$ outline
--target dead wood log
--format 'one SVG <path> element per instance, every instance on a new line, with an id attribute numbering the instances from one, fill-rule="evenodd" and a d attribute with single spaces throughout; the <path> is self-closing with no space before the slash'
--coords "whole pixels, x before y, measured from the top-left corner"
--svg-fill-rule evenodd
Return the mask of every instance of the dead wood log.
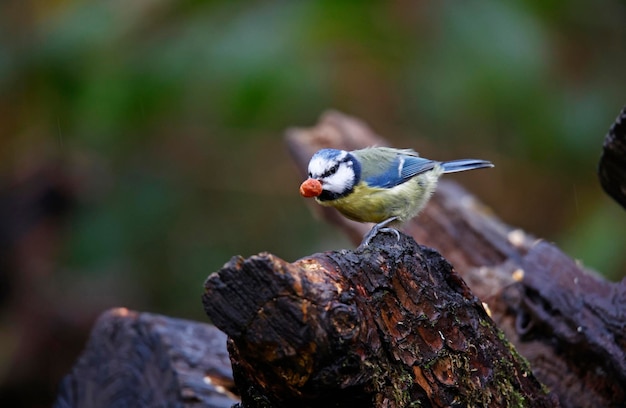
<path id="1" fill-rule="evenodd" d="M 601 184 L 606 193 L 619 203 L 622 207 L 626 208 L 626 106 L 621 111 L 616 120 L 605 137 L 603 148 L 603 152 L 599 164 L 598 173 Z"/>
<path id="2" fill-rule="evenodd" d="M 226 336 L 213 326 L 151 314 L 133 312 L 123 308 L 117 308 L 104 313 L 93 328 L 90 339 L 84 351 L 70 373 L 63 379 L 54 408 L 84 407 L 186 407 L 227 408 L 239 401 L 230 391 L 233 387 L 232 374 L 225 345 Z"/>
<path id="3" fill-rule="evenodd" d="M 529 359 L 534 374 L 556 394 L 564 407 L 626 407 L 626 279 L 619 283 L 610 283 L 582 267 L 552 245 L 502 223 L 482 204 L 455 184 L 444 180 L 422 214 L 407 225 L 404 230 L 422 244 L 435 248 L 452 264 L 476 295 L 491 308 L 494 320 L 522 355 Z M 309 157 L 321 147 L 355 149 L 375 144 L 386 145 L 385 141 L 373 132 L 362 122 L 337 112 L 327 112 L 315 127 L 308 129 L 290 129 L 287 133 L 287 145 L 304 177 Z M 622 114 L 608 135 L 600 168 L 600 179 L 612 181 L 607 189 L 619 202 L 625 179 L 622 164 L 626 162 L 625 135 Z M 369 226 L 352 222 L 338 215 L 334 209 L 315 206 L 314 210 L 327 220 L 340 228 L 357 244 Z"/>
<path id="4" fill-rule="evenodd" d="M 270 254 L 262 254 L 246 259 L 235 257 L 219 271 L 207 279 L 203 301 L 205 310 L 215 325 L 227 333 L 234 375 L 244 407 L 403 407 L 412 406 L 435 407 L 556 407 L 558 403 L 536 379 L 526 361 L 514 349 L 486 313 L 482 305 L 448 263 L 436 251 L 417 245 L 413 239 L 403 234 L 399 242 L 394 235 L 379 234 L 367 249 L 346 250 L 312 255 L 290 264 Z"/>

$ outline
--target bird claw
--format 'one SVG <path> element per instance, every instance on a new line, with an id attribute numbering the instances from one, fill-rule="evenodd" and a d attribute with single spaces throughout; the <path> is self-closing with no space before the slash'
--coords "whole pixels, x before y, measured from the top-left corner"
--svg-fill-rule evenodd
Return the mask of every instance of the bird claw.
<path id="1" fill-rule="evenodd" d="M 396 220 L 397 220 L 397 217 L 392 217 L 375 225 L 374 225 L 370 231 L 365 235 L 363 240 L 359 246 L 359 248 L 368 247 L 370 242 L 378 233 L 383 232 L 392 233 L 396 235 L 398 242 L 400 239 L 400 233 L 396 229 L 386 226 Z"/>

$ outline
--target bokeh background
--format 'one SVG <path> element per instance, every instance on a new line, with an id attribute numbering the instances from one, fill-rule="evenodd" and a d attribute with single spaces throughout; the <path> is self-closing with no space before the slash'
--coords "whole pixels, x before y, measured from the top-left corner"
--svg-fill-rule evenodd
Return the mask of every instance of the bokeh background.
<path id="1" fill-rule="evenodd" d="M 615 281 L 626 273 L 626 214 L 600 189 L 595 172 L 604 136 L 626 100 L 626 4 L 618 0 L 446 1 L 297 1 L 105 0 L 3 0 L 0 11 L 0 406 L 50 406 L 59 379 L 69 370 L 85 342 L 94 319 L 106 308 L 120 306 L 208 322 L 200 303 L 203 280 L 233 256 L 270 251 L 290 261 L 314 252 L 350 246 L 336 231 L 314 219 L 297 190 L 301 180 L 283 145 L 284 130 L 292 126 L 309 127 L 329 108 L 361 118 L 398 147 L 412 147 L 431 159 L 475 157 L 493 160 L 494 170 L 454 176 L 506 222 L 559 245 L 571 256 Z"/>

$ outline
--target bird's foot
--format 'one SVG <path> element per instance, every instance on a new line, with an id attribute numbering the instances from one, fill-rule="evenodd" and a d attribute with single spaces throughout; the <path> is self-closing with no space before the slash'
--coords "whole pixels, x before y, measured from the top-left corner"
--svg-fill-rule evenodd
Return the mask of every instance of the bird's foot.
<path id="1" fill-rule="evenodd" d="M 396 235 L 398 242 L 400 239 L 400 233 L 396 229 L 386 226 L 389 224 L 397 220 L 397 217 L 394 216 L 377 224 L 375 224 L 369 232 L 364 236 L 363 240 L 359 246 L 359 248 L 367 247 L 372 239 L 381 232 L 392 233 Z"/>

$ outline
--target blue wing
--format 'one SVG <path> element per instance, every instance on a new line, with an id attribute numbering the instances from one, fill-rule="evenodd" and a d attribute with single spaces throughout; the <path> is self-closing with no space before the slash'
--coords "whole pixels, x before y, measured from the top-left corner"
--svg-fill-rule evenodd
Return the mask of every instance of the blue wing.
<path id="1" fill-rule="evenodd" d="M 378 167 L 377 171 L 365 178 L 364 180 L 369 186 L 383 188 L 392 188 L 409 180 L 417 175 L 433 169 L 438 162 L 416 156 L 418 155 L 397 154 L 392 160 L 387 160 L 377 163 Z"/>

